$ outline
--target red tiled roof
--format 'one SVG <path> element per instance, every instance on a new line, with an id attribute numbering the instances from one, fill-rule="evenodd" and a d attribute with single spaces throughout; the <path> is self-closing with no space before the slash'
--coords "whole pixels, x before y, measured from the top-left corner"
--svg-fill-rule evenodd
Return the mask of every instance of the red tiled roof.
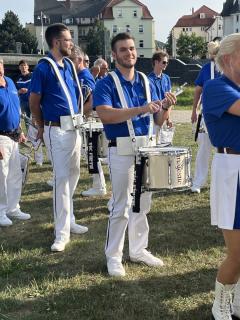
<path id="1" fill-rule="evenodd" d="M 204 6 L 201 7 L 191 15 L 185 15 L 183 16 L 179 19 L 174 27 L 192 27 L 203 26 L 207 27 L 211 26 L 214 22 L 215 20 L 215 16 L 219 15 L 220 14 L 211 9 L 204 5 Z M 200 13 L 205 13 L 206 18 L 200 18 Z"/>
<path id="2" fill-rule="evenodd" d="M 112 8 L 116 5 L 120 3 L 125 0 L 110 0 L 103 10 L 102 15 L 103 15 L 103 19 L 114 19 L 113 14 Z M 142 7 L 142 19 L 153 19 L 152 15 L 150 13 L 149 9 L 143 4 L 140 1 L 136 0 L 130 0 L 133 2 L 138 5 Z"/>

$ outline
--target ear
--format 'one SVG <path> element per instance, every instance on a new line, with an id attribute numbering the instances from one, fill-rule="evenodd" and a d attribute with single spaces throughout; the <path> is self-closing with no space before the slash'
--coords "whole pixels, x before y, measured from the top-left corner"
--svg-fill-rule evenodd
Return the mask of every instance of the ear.
<path id="1" fill-rule="evenodd" d="M 116 59 L 116 54 L 113 50 L 112 52 L 112 56 L 115 61 Z"/>

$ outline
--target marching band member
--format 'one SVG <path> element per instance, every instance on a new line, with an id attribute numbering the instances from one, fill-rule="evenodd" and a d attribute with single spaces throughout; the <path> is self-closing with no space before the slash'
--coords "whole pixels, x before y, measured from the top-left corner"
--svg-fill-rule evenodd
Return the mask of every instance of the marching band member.
<path id="1" fill-rule="evenodd" d="M 167 92 L 171 92 L 172 87 L 170 77 L 162 71 L 165 71 L 168 65 L 169 61 L 169 55 L 165 52 L 161 50 L 159 50 L 153 54 L 152 59 L 153 70 L 148 76 L 149 80 L 152 82 L 156 89 L 156 92 L 159 100 L 161 100 L 165 98 L 165 93 Z M 168 120 L 167 118 L 166 123 L 167 127 L 172 127 L 172 123 L 169 118 Z M 156 128 L 157 134 L 160 128 L 157 125 Z M 157 141 L 157 143 L 161 143 L 161 141 Z"/>
<path id="2" fill-rule="evenodd" d="M 50 50 L 48 56 L 49 60 L 43 59 L 36 67 L 33 73 L 31 85 L 30 106 L 34 118 L 39 128 L 39 137 L 43 138 L 51 158 L 54 174 L 53 196 L 54 210 L 55 234 L 55 240 L 51 248 L 52 251 L 63 251 L 70 238 L 70 232 L 80 234 L 87 232 L 89 228 L 76 224 L 73 212 L 73 197 L 80 175 L 80 161 L 81 139 L 79 130 L 68 130 L 63 124 L 68 120 L 68 125 L 72 124 L 74 119 L 78 118 L 77 115 L 79 111 L 75 88 L 74 73 L 70 62 L 64 58 L 70 56 L 73 44 L 69 29 L 62 23 L 50 25 L 46 30 L 45 37 Z"/>
<path id="3" fill-rule="evenodd" d="M 3 60 L 0 60 L 0 226 L 9 226 L 13 224 L 10 218 L 15 218 L 21 220 L 27 220 L 31 218 L 30 214 L 25 213 L 20 210 L 19 201 L 20 201 L 22 186 L 22 174 L 21 170 L 18 143 L 25 142 L 26 140 L 24 135 L 20 129 L 20 104 L 16 87 L 11 79 L 4 76 L 4 69 Z"/>
<path id="4" fill-rule="evenodd" d="M 125 276 L 125 270 L 122 264 L 122 258 L 126 227 L 128 227 L 129 241 L 129 253 L 131 261 L 140 263 L 142 262 L 150 266 L 163 266 L 162 260 L 153 256 L 147 249 L 149 228 L 146 214 L 150 211 L 151 199 L 151 193 L 143 193 L 141 201 L 141 209 L 140 213 L 135 213 L 131 211 L 134 170 L 134 155 L 119 155 L 117 149 L 117 143 L 116 139 L 119 137 L 129 137 L 128 127 L 126 121 L 131 120 L 136 136 L 143 136 L 148 134 L 149 124 L 149 114 L 154 114 L 155 122 L 160 125 L 169 117 L 170 110 L 170 106 L 176 102 L 175 97 L 170 93 L 166 96 L 162 109 L 160 101 L 147 103 L 143 82 L 140 77 L 139 73 L 135 71 L 135 67 L 137 56 L 134 40 L 131 35 L 124 33 L 120 33 L 112 39 L 111 45 L 112 51 L 112 55 L 116 64 L 116 74 L 119 80 L 128 104 L 128 108 L 122 108 L 119 98 L 117 89 L 112 77 L 110 75 L 98 81 L 93 95 L 95 108 L 104 125 L 106 135 L 109 140 L 109 152 L 108 159 L 111 183 L 112 185 L 112 202 L 110 215 L 108 225 L 105 252 L 107 260 L 107 266 L 109 275 L 114 276 Z M 151 92 L 152 100 L 157 100 L 156 94 L 154 89 L 151 85 Z"/>
<path id="5" fill-rule="evenodd" d="M 108 70 L 108 63 L 102 58 L 98 58 L 94 63 L 94 67 L 99 67 L 100 69 L 98 74 L 95 80 L 96 80 L 96 82 L 101 79 L 107 76 Z"/>
<path id="6" fill-rule="evenodd" d="M 21 73 L 21 74 L 17 81 L 16 82 L 16 88 L 17 86 L 19 96 L 22 113 L 26 114 L 26 116 L 30 119 L 31 115 L 29 104 L 30 87 L 32 74 L 29 70 L 29 66 L 26 60 L 20 60 L 19 63 L 19 69 Z M 43 158 L 42 145 L 40 145 L 38 149 L 39 150 L 34 151 L 34 158 L 36 162 L 37 165 L 42 166 L 43 162 Z M 25 120 L 25 124 L 27 131 L 29 130 L 29 126 L 27 122 Z"/>
<path id="7" fill-rule="evenodd" d="M 239 180 L 240 164 L 240 54 L 240 34 L 236 33 L 227 36 L 221 41 L 218 53 L 215 59 L 217 65 L 223 74 L 219 77 L 206 83 L 203 89 L 203 113 L 211 144 L 218 149 L 212 161 L 211 180 L 210 200 L 211 208 L 211 224 L 219 227 L 222 231 L 227 249 L 225 259 L 220 266 L 217 275 L 215 290 L 215 298 L 212 310 L 214 320 L 221 320 L 240 319 L 240 285 L 238 281 L 240 276 L 240 184 Z M 231 301 L 233 291 L 234 295 L 233 306 Z"/>
<path id="8" fill-rule="evenodd" d="M 200 193 L 202 186 L 206 183 L 208 175 L 209 160 L 210 160 L 212 148 L 209 138 L 208 134 L 204 128 L 205 127 L 203 117 L 201 123 L 201 132 L 198 132 L 198 139 L 197 137 L 198 145 L 198 149 L 195 162 L 195 172 L 192 186 L 191 191 L 196 193 Z M 195 82 L 195 88 L 191 120 L 194 124 L 197 120 L 197 108 L 201 103 L 201 96 L 204 84 L 207 80 L 216 78 L 221 75 L 216 69 L 214 61 L 216 55 L 219 49 L 219 41 L 212 42 L 214 41 L 208 43 L 208 52 L 211 62 L 204 65 L 200 71 L 198 76 Z"/>
<path id="9" fill-rule="evenodd" d="M 80 81 L 85 103 L 84 106 L 84 112 L 88 117 L 92 111 L 92 93 L 95 88 L 95 81 L 92 75 L 88 69 L 84 67 L 84 54 L 80 47 L 74 46 L 72 50 L 71 58 L 75 65 L 78 75 L 79 81 Z M 92 187 L 89 189 L 80 193 L 84 196 L 88 197 L 102 195 L 106 195 L 106 185 L 103 173 L 100 177 L 103 177 L 104 181 L 100 178 L 99 172 L 92 175 L 93 180 Z M 101 166 L 100 162 L 98 166 Z M 102 168 L 98 168 L 102 171 Z"/>

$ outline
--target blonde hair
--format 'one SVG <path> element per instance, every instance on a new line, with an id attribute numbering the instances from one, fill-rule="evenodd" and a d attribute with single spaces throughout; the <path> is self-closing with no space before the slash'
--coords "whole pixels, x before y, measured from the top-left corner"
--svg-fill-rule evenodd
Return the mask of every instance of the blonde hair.
<path id="1" fill-rule="evenodd" d="M 227 55 L 231 55 L 235 52 L 236 52 L 239 47 L 240 49 L 240 33 L 234 33 L 227 36 L 221 41 L 218 53 L 217 54 L 215 61 L 217 66 L 220 71 L 223 71 L 224 65 L 223 56 Z"/>
<path id="2" fill-rule="evenodd" d="M 0 59 L 0 64 L 4 64 L 4 63 L 3 59 Z"/>
<path id="3" fill-rule="evenodd" d="M 210 57 L 210 58 L 214 58 L 218 52 L 220 45 L 219 41 L 212 41 L 208 43 L 207 47 L 208 53 Z"/>

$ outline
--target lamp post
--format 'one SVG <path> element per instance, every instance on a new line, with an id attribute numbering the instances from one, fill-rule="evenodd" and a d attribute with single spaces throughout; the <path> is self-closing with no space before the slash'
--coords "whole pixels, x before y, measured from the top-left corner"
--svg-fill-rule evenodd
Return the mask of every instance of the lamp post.
<path id="1" fill-rule="evenodd" d="M 41 15 L 36 18 L 41 21 L 41 31 L 40 35 L 41 35 L 42 48 L 42 52 L 43 56 L 45 54 L 44 43 L 44 23 L 43 19 L 46 19 L 47 18 L 45 14 L 41 11 L 40 14 Z"/>

